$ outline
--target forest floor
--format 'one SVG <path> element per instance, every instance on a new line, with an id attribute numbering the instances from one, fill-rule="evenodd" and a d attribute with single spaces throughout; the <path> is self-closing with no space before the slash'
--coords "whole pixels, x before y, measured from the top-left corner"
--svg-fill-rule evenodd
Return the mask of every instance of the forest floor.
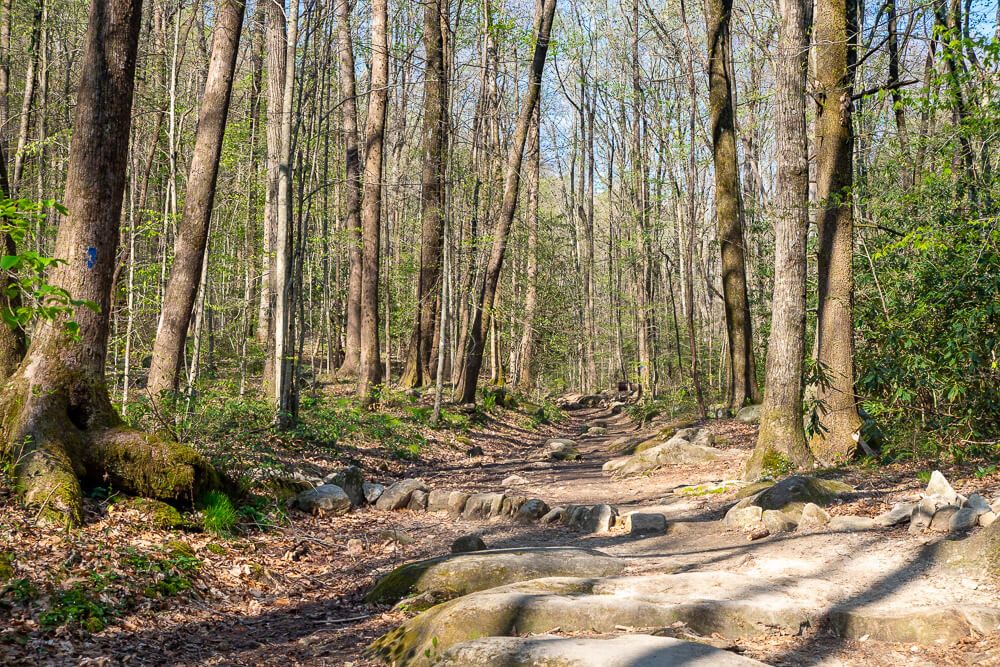
<path id="1" fill-rule="evenodd" d="M 906 527 L 860 532 L 794 532 L 749 542 L 745 534 L 725 530 L 719 521 L 734 501 L 733 491 L 694 496 L 674 493 L 681 486 L 736 478 L 754 443 L 756 428 L 731 420 L 707 421 L 722 455 L 718 461 L 696 465 L 671 465 L 639 478 L 614 479 L 603 474 L 600 466 L 612 456 L 607 443 L 641 428 L 624 415 L 612 417 L 599 408 L 569 412 L 558 424 L 536 425 L 514 411 L 499 410 L 461 435 L 434 431 L 417 459 L 386 462 L 358 444 L 349 459 L 366 464 L 368 478 L 384 483 L 405 477 L 422 477 L 429 486 L 474 492 L 504 490 L 501 481 L 514 473 L 524 479 L 513 488 L 520 495 L 544 499 L 549 505 L 610 503 L 621 512 L 642 508 L 666 514 L 670 527 L 665 535 L 635 538 L 618 528 L 602 535 L 584 535 L 559 525 L 516 525 L 507 520 L 467 521 L 425 512 L 360 509 L 342 516 L 311 516 L 292 510 L 279 521 L 225 538 L 202 532 L 154 529 L 102 499 L 88 500 L 88 524 L 74 531 L 33 527 L 33 518 L 0 486 L 0 573 L 7 582 L 0 597 L 0 664 L 181 665 L 370 665 L 362 651 L 375 639 L 406 620 L 407 614 L 364 602 L 364 594 L 378 578 L 404 562 L 448 553 L 453 539 L 477 532 L 490 548 L 525 546 L 587 546 L 628 559 L 627 575 L 720 569 L 769 581 L 820 578 L 841 587 L 846 598 L 906 609 L 948 604 L 1000 606 L 996 582 L 935 568 L 921 558 L 932 538 L 908 533 Z M 1000 637 L 996 634 L 928 646 L 845 639 L 807 630 L 794 636 L 775 632 L 737 639 L 734 648 L 742 654 L 775 665 L 933 665 L 1000 664 Z M 832 514 L 876 515 L 924 488 L 918 476 L 928 465 L 913 464 L 842 468 L 833 473 L 858 491 L 830 510 Z M 967 464 L 942 469 L 958 492 L 1000 496 L 1000 474 Z M 538 456 L 544 441 L 555 436 L 574 438 L 584 454 L 579 461 L 545 461 Z M 283 463 L 318 471 L 336 462 L 319 460 L 311 449 L 286 452 Z M 608 432 L 600 437 L 582 436 L 589 421 L 609 417 Z M 483 456 L 466 456 L 469 445 L 482 446 Z"/>

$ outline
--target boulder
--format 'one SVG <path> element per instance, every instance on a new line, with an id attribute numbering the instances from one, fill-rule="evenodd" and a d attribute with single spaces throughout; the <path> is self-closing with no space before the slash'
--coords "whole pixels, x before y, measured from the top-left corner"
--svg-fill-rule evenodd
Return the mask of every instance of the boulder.
<path id="1" fill-rule="evenodd" d="M 591 508 L 587 515 L 586 521 L 582 525 L 583 531 L 593 534 L 601 534 L 609 532 L 615 522 L 617 515 L 617 510 L 609 505 L 605 504 L 600 504 Z"/>
<path id="2" fill-rule="evenodd" d="M 937 510 L 934 515 L 928 528 L 930 531 L 946 533 L 951 531 L 952 518 L 959 514 L 961 508 L 956 505 L 945 505 Z"/>
<path id="3" fill-rule="evenodd" d="M 450 598 L 515 582 L 548 577 L 590 576 L 599 577 L 619 574 L 624 571 L 625 561 L 592 549 L 556 547 L 552 548 L 524 548 L 491 550 L 462 554 L 453 554 L 402 565 L 379 580 L 365 597 L 370 603 L 393 604 L 403 598 L 416 593 L 433 592 L 442 594 Z"/>
<path id="4" fill-rule="evenodd" d="M 376 508 L 382 510 L 397 510 L 408 506 L 413 492 L 419 490 L 425 492 L 429 489 L 425 484 L 422 479 L 416 478 L 402 480 L 385 489 L 376 502 Z"/>
<path id="5" fill-rule="evenodd" d="M 608 431 L 606 427 L 595 426 L 587 429 L 585 435 L 592 437 L 602 437 L 606 435 Z"/>
<path id="6" fill-rule="evenodd" d="M 606 463 L 602 468 L 605 473 L 623 476 L 638 474 L 657 469 L 670 464 L 693 464 L 717 460 L 719 456 L 719 451 L 712 447 L 692 443 L 679 436 L 675 435 L 664 443 L 651 447 L 624 459 L 614 459 Z"/>
<path id="7" fill-rule="evenodd" d="M 362 487 L 365 500 L 370 504 L 375 504 L 385 490 L 385 486 L 378 483 L 364 482 Z"/>
<path id="8" fill-rule="evenodd" d="M 945 504 L 940 498 L 931 496 L 926 496 L 921 498 L 914 508 L 910 520 L 909 532 L 913 533 L 917 533 L 929 528 L 938 509 Z"/>
<path id="9" fill-rule="evenodd" d="M 728 528 L 745 532 L 752 532 L 762 527 L 763 511 L 759 506 L 753 505 L 747 505 L 740 508 L 739 504 L 729 510 L 726 514 L 724 519 L 724 523 Z"/>
<path id="10" fill-rule="evenodd" d="M 715 444 L 715 436 L 707 429 L 701 429 L 688 441 L 694 445 L 706 447 L 713 447 Z"/>
<path id="11" fill-rule="evenodd" d="M 294 502 L 295 506 L 304 511 L 315 514 L 324 513 L 338 515 L 348 513 L 352 507 L 351 499 L 341 487 L 331 484 L 324 484 L 312 489 L 304 491 L 297 496 Z"/>
<path id="12" fill-rule="evenodd" d="M 451 553 L 456 554 L 483 551 L 487 549 L 486 545 L 479 534 L 468 534 L 455 539 L 451 546 Z"/>
<path id="13" fill-rule="evenodd" d="M 980 607 L 946 606 L 932 599 L 923 608 L 893 607 L 888 603 L 852 604 L 843 585 L 822 579 L 805 577 L 773 581 L 759 576 L 719 571 L 700 571 L 671 574 L 600 577 L 589 576 L 537 579 L 476 592 L 448 601 L 412 618 L 371 644 L 372 655 L 382 660 L 421 667 L 431 664 L 455 645 L 489 637 L 508 636 L 529 637 L 559 628 L 562 635 L 615 633 L 626 627 L 653 627 L 683 624 L 688 631 L 707 637 L 715 633 L 730 639 L 759 635 L 762 629 L 788 635 L 800 632 L 802 627 L 823 627 L 843 638 L 935 645 L 992 632 L 1000 621 L 1000 610 Z M 484 664 L 514 667 L 568 665 L 574 663 L 516 662 L 491 660 Z M 629 667 L 680 664 L 681 661 L 636 662 Z M 719 664 L 708 660 L 682 664 Z M 470 559 L 491 553 L 467 554 Z M 622 641 L 632 641 L 634 637 L 628 634 Z"/>
<path id="14" fill-rule="evenodd" d="M 890 510 L 879 515 L 875 518 L 875 522 L 882 527 L 892 527 L 909 521 L 916 506 L 916 503 L 896 502 Z"/>
<path id="15" fill-rule="evenodd" d="M 964 507 L 952 515 L 949 520 L 948 528 L 949 532 L 962 532 L 970 530 L 978 524 L 979 517 L 982 513 L 977 508 L 969 507 Z"/>
<path id="16" fill-rule="evenodd" d="M 350 499 L 352 504 L 356 507 L 363 505 L 366 501 L 364 489 L 365 480 L 361 469 L 354 465 L 348 466 L 328 475 L 324 479 L 324 483 L 336 485 L 343 489 Z"/>
<path id="17" fill-rule="evenodd" d="M 529 483 L 529 480 L 524 477 L 520 475 L 515 474 L 507 477 L 503 479 L 501 483 L 504 487 L 524 485 Z"/>
<path id="18" fill-rule="evenodd" d="M 478 445 L 473 445 L 466 450 L 466 456 L 471 458 L 480 457 L 484 455 L 484 451 L 482 447 Z"/>
<path id="19" fill-rule="evenodd" d="M 964 505 L 964 507 L 976 510 L 981 514 L 992 511 L 991 505 L 989 503 L 983 496 L 977 493 L 971 493 L 968 497 Z"/>
<path id="20" fill-rule="evenodd" d="M 501 665 L 512 667 L 653 667 L 669 665 L 711 665 L 715 667 L 763 666 L 760 662 L 709 645 L 672 638 L 637 634 L 630 634 L 607 639 L 537 635 L 525 638 L 517 637 L 488 637 L 453 645 L 433 664 L 437 667 L 494 667 Z"/>
<path id="21" fill-rule="evenodd" d="M 514 515 L 515 522 L 520 523 L 531 523 L 540 520 L 550 511 L 548 505 L 542 500 L 535 498 L 526 501 L 520 505 Z"/>
<path id="22" fill-rule="evenodd" d="M 540 518 L 539 523 L 547 525 L 562 521 L 566 508 L 559 506 L 551 509 Z"/>
<path id="23" fill-rule="evenodd" d="M 448 505 L 448 512 L 450 516 L 459 517 L 463 513 L 470 495 L 470 494 L 460 491 L 455 491 L 449 494 Z"/>
<path id="24" fill-rule="evenodd" d="M 575 443 L 571 440 L 558 438 L 546 441 L 544 448 L 545 453 L 548 458 L 564 461 L 572 461 L 580 458 L 580 453 Z"/>
<path id="25" fill-rule="evenodd" d="M 932 473 L 926 489 L 926 495 L 933 496 L 939 496 L 943 498 L 946 504 L 960 506 L 961 504 L 958 493 L 954 491 L 950 484 L 940 471 L 935 470 Z"/>
<path id="26" fill-rule="evenodd" d="M 829 529 L 835 531 L 855 532 L 862 531 L 871 530 L 877 527 L 876 521 L 869 517 L 850 515 L 833 516 L 828 525 Z"/>
<path id="27" fill-rule="evenodd" d="M 426 511 L 428 507 L 428 494 L 426 491 L 419 489 L 415 489 L 410 496 L 409 501 L 406 508 L 413 511 Z"/>
<path id="28" fill-rule="evenodd" d="M 810 503 L 821 507 L 830 505 L 840 497 L 853 491 L 852 487 L 841 482 L 816 478 L 807 476 L 795 475 L 768 486 L 744 498 L 726 513 L 726 526 L 747 530 L 752 524 L 751 513 L 741 511 L 750 507 L 758 507 L 762 513 L 769 510 L 781 512 L 788 521 L 797 524 L 806 505 Z M 755 487 L 747 487 L 751 492 Z"/>
<path id="29" fill-rule="evenodd" d="M 511 495 L 505 495 L 501 505 L 500 516 L 513 516 L 523 503 L 524 504 L 528 500 L 526 496 L 520 495 L 513 496 Z"/>
<path id="30" fill-rule="evenodd" d="M 463 519 L 487 519 L 501 515 L 503 506 L 504 496 L 502 493 L 477 493 L 469 496 L 461 515 Z"/>
<path id="31" fill-rule="evenodd" d="M 990 527 L 997 519 L 998 516 L 995 512 L 991 511 L 980 515 L 978 521 L 979 525 L 984 528 Z"/>
<path id="32" fill-rule="evenodd" d="M 667 530 L 667 522 L 666 518 L 663 514 L 657 513 L 633 512 L 625 516 L 625 527 L 632 536 L 655 534 L 664 534 Z"/>
<path id="33" fill-rule="evenodd" d="M 741 422 L 747 424 L 758 424 L 760 421 L 760 416 L 761 406 L 759 404 L 746 406 L 739 410 L 736 415 L 736 419 Z"/>
<path id="34" fill-rule="evenodd" d="M 572 529 L 577 530 L 583 530 L 586 523 L 589 518 L 590 509 L 588 506 L 572 505 L 567 505 L 561 518 L 562 523 Z"/>
<path id="35" fill-rule="evenodd" d="M 446 512 L 448 509 L 448 504 L 452 491 L 441 489 L 434 489 L 429 492 L 427 502 L 427 511 L 432 512 Z"/>
<path id="36" fill-rule="evenodd" d="M 798 527 L 801 529 L 818 528 L 824 527 L 831 522 L 831 517 L 828 512 L 821 507 L 813 503 L 806 503 L 803 507 L 799 519 Z"/>
<path id="37" fill-rule="evenodd" d="M 791 518 L 784 512 L 776 510 L 764 510 L 762 513 L 762 522 L 770 534 L 776 534 L 786 532 L 793 532 L 797 527 L 797 522 Z"/>

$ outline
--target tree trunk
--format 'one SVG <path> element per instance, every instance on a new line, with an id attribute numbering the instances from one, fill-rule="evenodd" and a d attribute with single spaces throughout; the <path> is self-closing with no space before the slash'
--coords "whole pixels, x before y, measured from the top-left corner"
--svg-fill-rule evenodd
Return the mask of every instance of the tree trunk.
<path id="1" fill-rule="evenodd" d="M 734 411 L 748 403 L 757 403 L 760 399 L 756 378 L 756 369 L 746 275 L 743 216 L 738 170 L 734 118 L 734 96 L 732 80 L 732 41 L 731 30 L 732 0 L 708 0 L 706 4 L 707 39 L 708 44 L 710 121 L 715 177 L 715 208 L 721 254 L 723 291 L 729 352 L 729 405 Z"/>
<path id="2" fill-rule="evenodd" d="M 516 380 L 518 388 L 524 391 L 530 391 L 534 385 L 533 362 L 535 337 L 534 322 L 537 305 L 537 287 L 538 261 L 537 252 L 540 174 L 540 115 L 541 103 L 536 105 L 532 118 L 527 145 L 528 168 L 527 219 L 528 232 L 527 241 L 527 257 L 523 331 L 520 346 L 520 359 L 519 374 Z"/>
<path id="3" fill-rule="evenodd" d="M 768 345 L 765 389 L 757 444 L 744 472 L 748 479 L 773 473 L 786 462 L 799 467 L 810 466 L 814 460 L 806 445 L 802 421 L 802 381 L 805 327 L 806 263 L 806 239 L 808 227 L 808 164 L 805 111 L 809 10 L 805 0 L 779 0 L 780 20 L 776 66 L 775 120 L 777 176 L 775 187 L 775 273 L 772 304 L 772 324 Z"/>
<path id="4" fill-rule="evenodd" d="M 360 223 L 361 192 L 360 159 L 358 143 L 357 110 L 354 51 L 352 41 L 350 0 L 337 0 L 339 75 L 343 104 L 342 112 L 345 156 L 345 223 L 349 240 L 349 271 L 347 300 L 345 353 L 343 362 L 339 369 L 339 375 L 357 375 L 360 359 L 362 257 Z"/>
<path id="5" fill-rule="evenodd" d="M 814 59 L 817 103 L 816 174 L 818 261 L 817 363 L 825 377 L 819 384 L 817 393 L 819 428 L 812 436 L 810 444 L 813 453 L 823 464 L 841 463 L 853 454 L 858 445 L 853 437 L 860 425 L 854 389 L 853 304 L 854 289 L 853 268 L 853 143 L 852 117 L 853 71 L 856 53 L 855 4 L 853 0 L 817 0 L 816 9 Z"/>
<path id="6" fill-rule="evenodd" d="M 16 472 L 27 503 L 39 508 L 39 518 L 78 524 L 82 519 L 81 480 L 100 482 L 124 491 L 174 501 L 189 500 L 217 478 L 208 463 L 191 449 L 125 428 L 111 405 L 104 374 L 108 338 L 112 280 L 117 258 L 140 19 L 140 0 L 92 0 L 83 52 L 74 131 L 71 142 L 65 200 L 69 213 L 60 223 L 54 255 L 68 260 L 51 271 L 50 281 L 79 299 L 93 301 L 97 308 L 78 307 L 72 317 L 79 326 L 78 338 L 67 337 L 66 316 L 39 326 L 24 361 L 6 385 L 0 403 L 5 457 L 16 462 Z"/>
<path id="7" fill-rule="evenodd" d="M 524 150 L 532 115 L 540 94 L 541 82 L 557 0 L 544 0 L 535 25 L 536 43 L 526 91 L 511 144 L 507 162 L 504 191 L 500 214 L 494 235 L 494 240 L 481 292 L 473 314 L 473 320 L 470 327 L 466 358 L 457 393 L 463 403 L 474 402 L 479 374 L 482 364 L 486 331 L 486 318 L 491 316 L 509 234 L 516 210 Z"/>
<path id="8" fill-rule="evenodd" d="M 433 378 L 431 366 L 437 309 L 437 301 L 440 291 L 444 194 L 445 96 L 446 84 L 443 52 L 442 11 L 441 0 L 427 0 L 425 6 L 424 39 L 426 67 L 424 93 L 423 138 L 423 165 L 421 191 L 421 250 L 417 297 L 417 310 L 405 367 L 400 382 L 405 387 L 416 387 L 429 383 Z"/>
<path id="9" fill-rule="evenodd" d="M 217 6 L 211 59 L 200 109 L 194 148 L 187 183 L 184 216 L 178 231 L 171 274 L 165 289 L 161 315 L 153 350 L 148 389 L 154 398 L 160 398 L 164 392 L 177 392 L 178 376 L 183 361 L 186 339 L 201 276 L 230 101 L 235 67 L 245 10 L 244 0 L 220 0 Z"/>
<path id="10" fill-rule="evenodd" d="M 11 194 L 8 176 L 7 132 L 6 127 L 9 116 L 8 96 L 9 91 L 10 39 L 11 7 L 10 0 L 4 0 L 0 6 L 0 197 L 9 198 Z M 6 326 L 0 323 L 0 381 L 6 380 L 15 370 L 23 357 L 26 346 L 25 332 L 22 328 Z M 0 309 L 12 312 L 21 305 L 19 296 L 5 297 L 6 288 L 13 277 L 4 272 L 0 279 Z M 13 239 L 5 233 L 0 239 L 4 255 L 16 255 L 16 247 Z"/>
<path id="11" fill-rule="evenodd" d="M 9 186 L 13 192 L 19 192 L 30 125 L 31 111 L 34 101 L 34 96 L 40 49 L 39 48 L 42 20 L 45 9 L 45 0 L 37 0 L 32 25 L 30 41 L 28 66 L 25 75 L 25 79 L 16 146 L 14 153 L 14 164 Z"/>
<path id="12" fill-rule="evenodd" d="M 362 238 L 362 268 L 360 358 L 358 393 L 365 402 L 370 401 L 374 390 L 382 380 L 379 333 L 379 287 L 381 228 L 381 210 L 384 140 L 388 95 L 388 67 L 387 0 L 372 0 L 371 48 L 372 52 L 371 80 L 366 125 L 366 151 L 364 167 L 363 200 L 361 214 Z"/>

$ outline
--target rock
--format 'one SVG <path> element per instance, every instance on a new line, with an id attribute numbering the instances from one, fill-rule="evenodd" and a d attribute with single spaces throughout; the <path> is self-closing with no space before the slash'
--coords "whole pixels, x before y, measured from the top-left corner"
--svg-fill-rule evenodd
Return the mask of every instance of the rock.
<path id="1" fill-rule="evenodd" d="M 786 532 L 793 532 L 797 527 L 797 522 L 792 520 L 788 515 L 781 511 L 775 510 L 764 510 L 762 513 L 762 522 L 770 534 L 776 534 Z"/>
<path id="2" fill-rule="evenodd" d="M 700 431 L 700 429 L 693 427 L 684 427 L 678 429 L 671 434 L 670 437 L 677 437 L 688 441 L 692 441 Z M 669 433 L 669 429 L 665 429 L 664 434 Z"/>
<path id="3" fill-rule="evenodd" d="M 509 476 L 502 480 L 501 484 L 505 487 L 523 485 L 529 483 L 529 480 L 519 475 L 515 474 Z"/>
<path id="4" fill-rule="evenodd" d="M 466 450 L 466 456 L 471 458 L 476 457 L 480 457 L 484 455 L 484 451 L 482 447 L 478 445 L 475 445 Z"/>
<path id="5" fill-rule="evenodd" d="M 982 513 L 978 509 L 971 507 L 964 507 L 951 516 L 948 527 L 949 532 L 962 532 L 970 530 L 978 524 L 979 517 Z"/>
<path id="6" fill-rule="evenodd" d="M 364 482 L 362 488 L 366 501 L 370 504 L 374 504 L 384 492 L 385 486 L 378 483 Z"/>
<path id="7" fill-rule="evenodd" d="M 343 489 L 350 499 L 352 504 L 356 507 L 363 505 L 366 501 L 364 490 L 365 481 L 362 470 L 354 465 L 348 466 L 328 475 L 324 479 L 324 483 L 329 484 L 333 484 Z"/>
<path id="8" fill-rule="evenodd" d="M 890 510 L 879 515 L 875 519 L 876 524 L 882 527 L 892 527 L 909 521 L 916 506 L 914 503 L 896 502 Z"/>
<path id="9" fill-rule="evenodd" d="M 877 527 L 876 521 L 869 517 L 851 515 L 833 516 L 828 525 L 829 530 L 852 532 L 871 530 Z"/>
<path id="10" fill-rule="evenodd" d="M 412 492 L 409 501 L 407 505 L 407 509 L 415 511 L 426 511 L 428 506 L 428 494 L 425 490 L 417 489 Z"/>
<path id="11" fill-rule="evenodd" d="M 802 627 L 829 627 L 836 636 L 856 640 L 866 636 L 877 641 L 919 643 L 951 642 L 992 632 L 1000 620 L 1000 610 L 968 606 L 949 606 L 931 601 L 923 608 L 893 607 L 885 603 L 840 605 L 849 596 L 841 583 L 806 577 L 775 581 L 758 576 L 719 571 L 700 571 L 672 574 L 600 577 L 582 576 L 526 581 L 468 594 L 439 605 L 411 619 L 374 642 L 371 647 L 375 657 L 418 667 L 428 665 L 455 645 L 472 640 L 515 634 L 525 638 L 559 629 L 562 635 L 617 633 L 621 627 L 656 627 L 682 624 L 689 631 L 706 637 L 716 633 L 729 639 L 758 635 L 762 628 L 785 635 L 798 633 Z M 490 660 L 487 665 L 554 667 L 568 663 Z M 631 667 L 682 664 L 668 660 L 625 663 Z M 718 664 L 710 660 L 683 664 Z M 492 552 L 465 555 L 476 558 Z M 622 641 L 638 640 L 629 634 Z"/>
<path id="12" fill-rule="evenodd" d="M 782 512 L 787 520 L 797 524 L 806 505 L 810 503 L 821 507 L 829 505 L 841 496 L 853 491 L 852 487 L 840 482 L 796 475 L 767 486 L 744 498 L 727 512 L 726 525 L 730 527 L 739 527 L 743 530 L 752 530 L 757 527 L 753 519 L 753 513 L 743 512 L 744 508 L 757 507 L 762 511 L 775 510 Z M 743 491 L 752 491 L 758 487 L 751 486 Z M 730 519 L 732 513 L 734 518 Z"/>
<path id="13" fill-rule="evenodd" d="M 590 508 L 586 506 L 574 505 L 567 505 L 561 518 L 562 523 L 572 529 L 577 530 L 583 530 L 586 523 L 589 517 Z"/>
<path id="14" fill-rule="evenodd" d="M 745 532 L 751 532 L 762 527 L 763 510 L 759 506 L 752 505 L 740 507 L 738 505 L 728 511 L 724 519 L 724 523 L 728 528 L 738 530 Z"/>
<path id="15" fill-rule="evenodd" d="M 959 495 L 951 486 L 944 476 L 940 471 L 936 470 L 932 472 L 926 491 L 926 495 L 936 496 L 941 496 L 948 505 L 962 505 L 959 501 Z"/>
<path id="16" fill-rule="evenodd" d="M 375 531 L 374 536 L 377 540 L 385 542 L 394 542 L 402 546 L 410 545 L 416 540 L 408 533 L 400 529 L 392 528 L 387 529 L 382 529 Z"/>
<path id="17" fill-rule="evenodd" d="M 451 490 L 438 489 L 434 489 L 429 492 L 427 502 L 427 512 L 447 512 L 449 500 L 452 492 Z"/>
<path id="18" fill-rule="evenodd" d="M 542 500 L 535 498 L 526 501 L 520 505 L 514 515 L 515 522 L 520 523 L 531 523 L 537 521 L 547 515 L 550 510 L 547 504 Z"/>
<path id="19" fill-rule="evenodd" d="M 582 396 L 577 402 L 586 407 L 597 407 L 605 400 L 604 397 L 598 394 Z"/>
<path id="20" fill-rule="evenodd" d="M 454 491 L 449 495 L 448 504 L 448 512 L 450 516 L 459 517 L 463 513 L 470 495 L 467 493 L 459 491 Z"/>
<path id="21" fill-rule="evenodd" d="M 444 593 L 450 598 L 511 583 L 546 577 L 611 576 L 623 573 L 625 561 L 592 549 L 557 547 L 553 548 L 526 548 L 491 550 L 462 554 L 454 554 L 406 564 L 395 569 L 380 580 L 365 598 L 372 603 L 392 604 L 412 594 L 431 591 Z"/>
<path id="22" fill-rule="evenodd" d="M 161 501 L 145 498 L 134 497 L 121 499 L 111 504 L 108 509 L 109 513 L 126 512 L 136 512 L 144 525 L 158 530 L 173 530 L 187 528 L 190 524 L 175 507 Z M 5 552 L 0 551 L 0 564 L 2 564 L 2 557 Z M 0 585 L 4 581 L 0 577 Z"/>
<path id="23" fill-rule="evenodd" d="M 505 495 L 501 505 L 500 516 L 513 516 L 520 507 L 523 504 L 527 501 L 527 497 L 522 495 L 513 496 L 509 495 Z"/>
<path id="24" fill-rule="evenodd" d="M 625 527 L 631 535 L 664 534 L 667 530 L 667 521 L 665 515 L 658 513 L 633 512 L 625 516 Z"/>
<path id="25" fill-rule="evenodd" d="M 977 493 L 971 493 L 968 497 L 964 505 L 964 507 L 973 509 L 979 511 L 980 514 L 992 511 L 992 509 L 988 501 L 981 495 Z"/>
<path id="26" fill-rule="evenodd" d="M 552 459 L 564 461 L 572 461 L 580 458 L 580 454 L 576 445 L 572 440 L 564 439 L 549 439 L 544 446 L 544 450 L 547 457 Z"/>
<path id="27" fill-rule="evenodd" d="M 928 496 L 921 498 L 914 508 L 910 520 L 909 533 L 918 533 L 930 527 L 932 521 L 935 514 L 944 503 L 938 498 Z"/>
<path id="28" fill-rule="evenodd" d="M 465 519 L 487 519 L 501 515 L 502 511 L 504 496 L 502 493 L 478 493 L 469 495 L 461 516 Z"/>
<path id="29" fill-rule="evenodd" d="M 561 521 L 565 512 L 565 507 L 556 507 L 551 509 L 540 518 L 540 523 L 547 525 Z"/>
<path id="30" fill-rule="evenodd" d="M 715 436 L 707 429 L 700 429 L 690 441 L 692 445 L 707 447 L 713 447 L 715 443 Z"/>
<path id="31" fill-rule="evenodd" d="M 992 500 L 991 506 L 991 510 L 995 513 L 1000 514 L 1000 498 Z"/>
<path id="32" fill-rule="evenodd" d="M 438 667 L 494 667 L 501 665 L 513 667 L 530 665 L 534 667 L 650 667 L 670 665 L 709 665 L 721 667 L 763 666 L 760 662 L 704 644 L 672 638 L 637 634 L 630 634 L 609 639 L 536 635 L 527 638 L 515 637 L 487 637 L 453 645 L 433 664 Z"/>
<path id="33" fill-rule="evenodd" d="M 428 489 L 422 479 L 416 478 L 402 480 L 393 484 L 383 491 L 376 503 L 376 508 L 380 510 L 395 510 L 403 508 L 407 506 L 414 491 L 418 490 L 426 492 Z"/>
<path id="34" fill-rule="evenodd" d="M 594 427 L 590 427 L 584 434 L 591 437 L 601 437 L 607 435 L 607 428 L 603 427 L 596 426 Z"/>
<path id="35" fill-rule="evenodd" d="M 601 534 L 609 532 L 615 522 L 617 515 L 617 510 L 606 504 L 599 504 L 590 509 L 583 527 L 586 532 L 594 534 Z"/>
<path id="36" fill-rule="evenodd" d="M 941 532 L 945 533 L 951 531 L 951 524 L 953 517 L 959 513 L 960 509 L 957 505 L 946 505 L 937 510 L 929 526 L 929 530 L 936 532 Z"/>
<path id="37" fill-rule="evenodd" d="M 761 406 L 759 404 L 746 406 L 739 410 L 736 415 L 736 419 L 741 422 L 747 424 L 758 424 L 760 420 L 760 414 Z"/>
<path id="38" fill-rule="evenodd" d="M 831 517 L 828 512 L 821 507 L 813 503 L 806 503 L 802 509 L 798 525 L 799 529 L 816 528 L 820 528 L 829 524 Z"/>
<path id="39" fill-rule="evenodd" d="M 330 484 L 323 484 L 313 489 L 304 491 L 297 496 L 294 503 L 299 509 L 314 514 L 321 513 L 328 513 L 336 515 L 344 514 L 350 511 L 352 504 L 350 497 L 338 486 Z"/>
<path id="40" fill-rule="evenodd" d="M 998 515 L 994 512 L 990 511 L 979 516 L 978 522 L 981 527 L 986 528 L 992 525 L 997 519 Z"/>
<path id="41" fill-rule="evenodd" d="M 608 461 L 602 468 L 605 473 L 623 476 L 638 474 L 648 471 L 657 469 L 670 464 L 693 464 L 717 460 L 719 456 L 719 451 L 711 447 L 694 444 L 676 435 L 666 442 L 643 450 L 628 458 Z"/>
<path id="42" fill-rule="evenodd" d="M 455 554 L 460 553 L 465 553 L 483 551 L 487 549 L 486 544 L 478 534 L 468 534 L 455 539 L 451 546 L 451 553 Z"/>

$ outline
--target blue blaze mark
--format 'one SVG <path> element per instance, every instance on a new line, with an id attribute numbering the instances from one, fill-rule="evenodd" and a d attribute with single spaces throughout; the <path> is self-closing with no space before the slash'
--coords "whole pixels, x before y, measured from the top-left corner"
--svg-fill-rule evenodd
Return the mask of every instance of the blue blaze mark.
<path id="1" fill-rule="evenodd" d="M 95 247 L 89 247 L 86 252 L 87 257 L 86 264 L 88 269 L 93 269 L 96 263 L 97 255 L 97 251 Z"/>

